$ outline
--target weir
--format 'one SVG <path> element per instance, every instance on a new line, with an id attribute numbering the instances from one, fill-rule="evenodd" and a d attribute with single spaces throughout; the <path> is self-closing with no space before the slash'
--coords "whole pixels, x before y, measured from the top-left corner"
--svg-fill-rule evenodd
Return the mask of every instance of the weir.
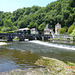
<path id="1" fill-rule="evenodd" d="M 70 46 L 61 44 L 57 44 L 46 42 L 35 40 L 33 41 L 29 41 L 29 42 L 38 44 L 46 46 L 58 48 L 63 49 L 71 50 L 75 50 L 75 46 Z"/>

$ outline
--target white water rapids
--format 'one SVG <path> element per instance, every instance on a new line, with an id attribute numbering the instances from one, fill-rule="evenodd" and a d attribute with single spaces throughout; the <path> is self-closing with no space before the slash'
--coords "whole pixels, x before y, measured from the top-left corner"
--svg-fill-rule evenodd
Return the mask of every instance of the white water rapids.
<path id="1" fill-rule="evenodd" d="M 71 50 L 75 50 L 75 46 L 64 45 L 62 44 L 57 44 L 46 42 L 35 40 L 31 41 L 29 41 L 29 42 L 38 44 L 47 46 L 59 48 L 64 49 Z"/>
<path id="2" fill-rule="evenodd" d="M 5 45 L 6 45 L 8 44 L 4 42 L 0 42 L 0 46 Z"/>

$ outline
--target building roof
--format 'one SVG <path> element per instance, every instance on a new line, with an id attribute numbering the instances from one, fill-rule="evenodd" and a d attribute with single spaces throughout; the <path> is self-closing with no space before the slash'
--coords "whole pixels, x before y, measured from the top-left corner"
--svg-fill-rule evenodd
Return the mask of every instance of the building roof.
<path id="1" fill-rule="evenodd" d="M 36 28 L 32 28 L 31 30 L 36 30 Z"/>
<path id="2" fill-rule="evenodd" d="M 49 24 L 47 24 L 45 28 L 46 29 L 51 29 Z"/>
<path id="3" fill-rule="evenodd" d="M 29 30 L 31 29 L 28 28 L 20 28 L 22 29 L 18 29 L 18 31 Z"/>
<path id="4" fill-rule="evenodd" d="M 58 23 L 54 26 L 60 26 L 62 25 Z"/>

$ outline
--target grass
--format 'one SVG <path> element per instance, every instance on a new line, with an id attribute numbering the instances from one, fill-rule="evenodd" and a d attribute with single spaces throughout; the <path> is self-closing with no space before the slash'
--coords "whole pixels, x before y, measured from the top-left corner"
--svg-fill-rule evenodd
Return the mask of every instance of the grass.
<path id="1" fill-rule="evenodd" d="M 20 39 L 17 38 L 12 39 L 18 41 Z"/>
<path id="2" fill-rule="evenodd" d="M 69 62 L 65 63 L 70 66 L 75 66 L 75 63 Z"/>

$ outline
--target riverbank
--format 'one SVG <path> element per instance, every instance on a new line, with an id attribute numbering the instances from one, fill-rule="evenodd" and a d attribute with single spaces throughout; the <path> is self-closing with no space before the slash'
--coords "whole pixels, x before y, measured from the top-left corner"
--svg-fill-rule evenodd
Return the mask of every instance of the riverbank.
<path id="1" fill-rule="evenodd" d="M 44 57 L 42 57 L 36 61 L 35 64 L 35 65 L 43 67 L 41 68 L 34 68 L 36 69 L 30 68 L 26 70 L 16 69 L 9 72 L 4 72 L 0 73 L 0 75 L 75 75 L 75 67 L 74 66 L 75 64 L 71 64 L 73 63 L 69 64 L 71 63 L 67 64 L 62 61 L 52 58 Z"/>
<path id="2" fill-rule="evenodd" d="M 4 42 L 0 42 L 0 46 L 5 45 L 6 45 L 8 44 Z"/>

